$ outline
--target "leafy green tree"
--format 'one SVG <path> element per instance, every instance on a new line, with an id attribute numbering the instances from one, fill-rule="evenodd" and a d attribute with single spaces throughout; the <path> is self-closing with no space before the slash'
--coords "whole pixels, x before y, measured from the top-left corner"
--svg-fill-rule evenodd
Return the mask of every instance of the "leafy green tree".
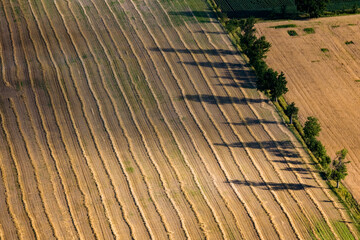
<path id="1" fill-rule="evenodd" d="M 250 49 L 250 48 L 256 40 L 255 31 L 256 31 L 255 26 L 256 21 L 255 18 L 251 17 L 244 20 L 241 20 L 239 23 L 241 31 L 240 38 L 240 44 L 241 48 L 246 55 L 248 55 L 248 49 Z"/>
<path id="2" fill-rule="evenodd" d="M 347 171 L 347 167 L 346 164 L 350 162 L 344 162 L 346 156 L 348 152 L 347 149 L 344 148 L 336 153 L 337 155 L 335 159 L 333 160 L 331 172 L 330 177 L 337 182 L 337 189 L 339 186 L 339 182 L 344 179 L 348 175 Z"/>
<path id="3" fill-rule="evenodd" d="M 276 81 L 275 79 L 278 77 L 278 73 L 271 68 L 267 68 L 263 75 L 264 76 L 259 76 L 257 80 L 257 89 L 261 91 L 265 91 L 270 90 L 271 86 L 272 83 Z"/>
<path id="4" fill-rule="evenodd" d="M 270 43 L 266 41 L 265 36 L 261 36 L 261 37 L 255 40 L 248 48 L 247 52 L 247 56 L 249 57 L 251 66 L 252 65 L 254 65 L 257 63 L 261 60 L 267 57 L 266 56 L 265 54 L 270 50 L 271 45 Z"/>
<path id="5" fill-rule="evenodd" d="M 314 137 L 309 141 L 308 147 L 312 152 L 317 159 L 323 159 L 326 155 L 326 150 L 322 143 Z"/>
<path id="6" fill-rule="evenodd" d="M 296 119 L 299 109 L 296 107 L 294 102 L 292 102 L 292 103 L 288 105 L 285 111 L 285 114 L 289 117 L 290 121 L 290 123 L 291 125 L 293 121 L 293 117 L 295 117 Z"/>
<path id="7" fill-rule="evenodd" d="M 283 72 L 281 72 L 281 74 L 276 77 L 273 82 L 270 83 L 270 92 L 272 100 L 277 102 L 278 98 L 279 97 L 287 92 L 288 92 L 288 88 L 286 86 L 287 82 L 286 80 Z"/>
<path id="8" fill-rule="evenodd" d="M 297 8 L 298 11 L 307 13 L 309 14 L 311 18 L 318 17 L 323 13 L 326 8 L 326 6 L 329 1 L 330 0 L 295 0 L 295 4 Z"/>
<path id="9" fill-rule="evenodd" d="M 313 117 L 308 117 L 303 130 L 304 130 L 305 138 L 309 140 L 313 139 L 314 138 L 319 135 L 320 131 L 321 131 L 321 127 L 319 122 L 317 118 Z"/>

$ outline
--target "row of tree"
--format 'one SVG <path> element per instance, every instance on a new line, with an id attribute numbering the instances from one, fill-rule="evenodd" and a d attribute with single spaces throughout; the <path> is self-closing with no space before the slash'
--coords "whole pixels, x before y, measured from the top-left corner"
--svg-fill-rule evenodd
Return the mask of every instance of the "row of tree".
<path id="1" fill-rule="evenodd" d="M 234 35 L 239 37 L 237 41 L 243 52 L 248 56 L 250 64 L 254 67 L 257 77 L 256 85 L 257 89 L 264 92 L 270 96 L 271 100 L 277 102 L 279 97 L 288 92 L 287 83 L 283 72 L 279 73 L 271 68 L 268 67 L 264 60 L 266 57 L 266 53 L 270 50 L 271 44 L 267 42 L 264 36 L 258 37 L 255 34 L 255 18 L 249 18 L 240 20 L 234 19 L 229 20 L 226 24 L 226 29 Z M 326 151 L 325 147 L 322 144 L 316 137 L 319 136 L 321 129 L 319 122 L 315 117 L 308 117 L 308 118 L 303 129 L 305 142 L 314 155 L 319 161 L 325 171 L 327 178 L 335 180 L 338 188 L 340 179 L 344 179 L 347 174 L 346 162 L 344 160 L 347 153 L 346 149 L 337 152 L 337 156 L 332 162 Z M 293 118 L 297 118 L 298 110 L 294 102 L 286 106 L 285 113 L 290 118 L 290 124 L 293 124 Z"/>
<path id="2" fill-rule="evenodd" d="M 289 90 L 286 86 L 287 82 L 285 78 L 284 73 L 279 73 L 268 67 L 264 60 L 266 57 L 266 53 L 270 50 L 271 45 L 267 40 L 266 42 L 265 36 L 257 37 L 255 34 L 255 18 L 247 18 L 249 19 L 237 20 L 230 20 L 227 27 L 230 32 L 236 33 L 239 37 L 239 44 L 242 50 L 249 58 L 249 62 L 254 68 L 258 79 L 256 83 L 257 89 L 264 92 L 268 93 L 273 101 L 277 101 L 280 96 L 286 93 Z"/>

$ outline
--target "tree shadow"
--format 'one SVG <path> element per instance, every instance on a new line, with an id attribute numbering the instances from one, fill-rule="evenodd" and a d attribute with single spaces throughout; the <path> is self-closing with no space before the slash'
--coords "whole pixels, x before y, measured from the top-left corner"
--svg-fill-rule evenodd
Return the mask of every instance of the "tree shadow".
<path id="1" fill-rule="evenodd" d="M 223 34 L 227 34 L 224 32 L 210 31 L 199 30 L 194 32 L 195 33 L 210 34 L 214 34 L 218 35 Z"/>
<path id="2" fill-rule="evenodd" d="M 283 190 L 303 190 L 307 188 L 318 188 L 318 187 L 306 184 L 296 183 L 285 183 L 265 182 L 257 182 L 251 181 L 235 180 L 231 180 L 229 181 L 224 182 L 226 183 L 230 183 L 242 185 L 257 187 L 261 188 L 264 190 L 282 191 Z"/>
<path id="3" fill-rule="evenodd" d="M 205 94 L 201 94 L 197 95 L 190 95 L 180 96 L 179 99 L 184 100 L 188 100 L 198 102 L 203 102 L 211 104 L 222 104 L 220 105 L 227 104 L 240 104 L 257 103 L 261 103 L 265 102 L 267 103 L 270 101 L 267 99 L 259 99 L 243 98 L 224 96 L 217 96 Z"/>
<path id="4" fill-rule="evenodd" d="M 182 63 L 186 65 L 199 66 L 203 67 L 216 68 L 221 68 L 226 69 L 230 68 L 231 69 L 233 68 L 238 69 L 244 66 L 243 64 L 238 63 L 234 63 L 216 62 L 180 62 L 178 63 Z"/>
<path id="5" fill-rule="evenodd" d="M 205 54 L 217 56 L 226 55 L 234 55 L 239 53 L 237 51 L 222 49 L 184 49 L 166 48 L 160 48 L 156 47 L 154 48 L 150 48 L 151 51 L 168 52 L 175 52 L 189 54 Z"/>
<path id="6" fill-rule="evenodd" d="M 278 124 L 278 122 L 274 121 L 265 120 L 263 119 L 259 119 L 245 118 L 243 122 L 235 123 L 228 122 L 224 122 L 224 124 L 237 126 L 242 125 L 240 126 L 249 125 L 266 124 Z"/>
<path id="7" fill-rule="evenodd" d="M 269 152 L 276 156 L 280 157 L 295 158 L 299 158 L 301 157 L 299 153 L 296 150 L 294 146 L 291 141 L 264 141 L 262 142 L 250 142 L 222 143 L 214 143 L 214 145 L 219 146 L 223 146 L 237 148 L 246 148 L 244 147 L 255 149 L 264 149 L 264 150 Z"/>
<path id="8" fill-rule="evenodd" d="M 181 16 L 187 18 L 192 18 L 195 16 L 197 20 L 201 23 L 217 22 L 217 18 L 214 12 L 210 11 L 169 11 L 168 14 L 174 16 Z"/>

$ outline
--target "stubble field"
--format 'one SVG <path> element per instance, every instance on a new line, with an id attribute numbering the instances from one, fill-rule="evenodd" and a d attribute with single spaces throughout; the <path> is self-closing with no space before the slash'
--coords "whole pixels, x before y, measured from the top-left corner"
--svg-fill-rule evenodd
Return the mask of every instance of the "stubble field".
<path id="1" fill-rule="evenodd" d="M 360 115 L 360 41 L 360 15 L 327 18 L 305 21 L 292 21 L 297 27 L 293 28 L 300 36 L 290 37 L 287 33 L 287 29 L 280 29 L 268 28 L 272 26 L 287 24 L 291 22 L 282 22 L 262 23 L 257 25 L 257 29 L 273 44 L 266 60 L 270 66 L 279 71 L 284 71 L 288 81 L 289 93 L 285 95 L 289 102 L 294 101 L 300 107 L 300 118 L 303 123 L 307 116 L 314 116 L 318 118 L 322 127 L 320 139 L 325 146 L 329 155 L 334 158 L 336 152 L 345 147 L 349 152 L 347 158 L 351 162 L 348 167 L 349 173 L 344 182 L 359 202 L 360 198 L 360 181 L 359 177 L 360 167 L 360 127 L 359 123 Z M 315 34 L 307 34 L 302 30 L 306 28 L 314 28 Z"/>
<path id="2" fill-rule="evenodd" d="M 123 0 L 119 1 L 101 0 L 0 0 L 0 65 L 1 69 L 0 142 L 0 237 L 4 239 L 151 239 L 352 239 L 357 238 L 358 232 L 345 211 L 312 167 L 304 150 L 284 125 L 270 102 L 255 90 L 253 74 L 233 47 L 204 1 Z"/>

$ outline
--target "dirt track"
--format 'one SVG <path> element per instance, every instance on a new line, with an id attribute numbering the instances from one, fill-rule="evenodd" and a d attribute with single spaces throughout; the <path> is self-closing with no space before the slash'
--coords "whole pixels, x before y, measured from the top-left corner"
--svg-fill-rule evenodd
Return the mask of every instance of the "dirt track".
<path id="1" fill-rule="evenodd" d="M 345 181 L 346 186 L 350 189 L 358 201 L 360 200 L 360 181 L 358 177 L 359 170 L 360 138 L 360 128 L 358 122 L 360 115 L 359 109 L 360 101 L 360 77 L 360 46 L 359 38 L 360 16 L 354 15 L 350 16 L 325 18 L 307 21 L 293 21 L 298 27 L 294 28 L 300 35 L 296 37 L 290 37 L 287 33 L 287 29 L 275 29 L 267 27 L 288 23 L 284 22 L 261 23 L 257 25 L 260 33 L 265 35 L 272 45 L 267 61 L 269 65 L 279 71 L 284 71 L 288 81 L 289 93 L 285 96 L 290 101 L 294 101 L 300 107 L 300 119 L 304 122 L 307 116 L 316 116 L 320 121 L 322 128 L 320 139 L 326 147 L 328 154 L 334 159 L 335 152 L 345 147 L 349 152 L 347 159 L 351 161 L 348 168 L 349 174 Z M 302 28 L 314 28 L 316 34 L 305 34 Z M 322 52 L 320 48 L 327 48 L 329 52 Z M 346 45 L 345 41 L 354 42 Z"/>
<path id="2" fill-rule="evenodd" d="M 21 238 L 98 239 L 167 239 L 222 239 L 266 239 L 357 238 L 357 231 L 349 218 L 310 164 L 308 157 L 295 138 L 286 128 L 269 101 L 255 90 L 253 73 L 244 65 L 244 61 L 232 46 L 229 40 L 205 3 L 201 1 L 166 1 L 150 0 L 100 1 L 96 0 L 66 1 L 14 1 L 2 0 L 0 7 L 0 36 L 1 90 L 0 119 L 0 236 L 6 239 Z"/>

